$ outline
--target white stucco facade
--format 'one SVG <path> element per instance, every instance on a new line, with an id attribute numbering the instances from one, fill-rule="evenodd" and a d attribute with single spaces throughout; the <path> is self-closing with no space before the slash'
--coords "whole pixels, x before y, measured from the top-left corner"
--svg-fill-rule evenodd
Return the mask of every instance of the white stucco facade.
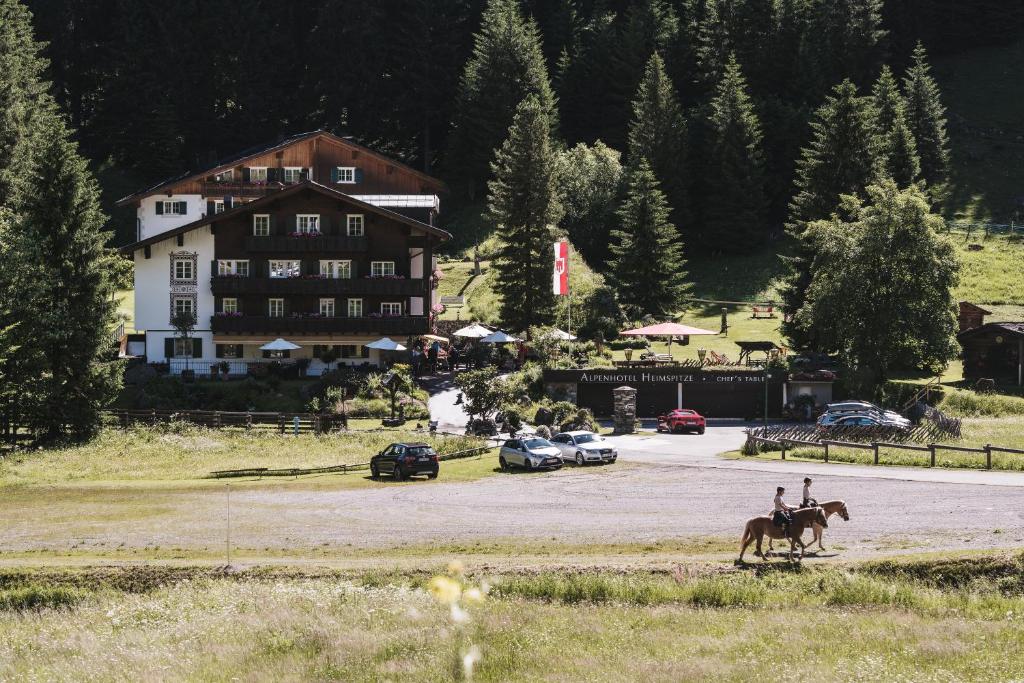
<path id="1" fill-rule="evenodd" d="M 137 210 L 137 240 L 141 241 L 175 228 L 201 219 L 206 211 L 206 201 L 200 194 L 179 194 L 173 195 L 159 194 L 145 197 L 140 200 Z M 185 214 L 157 214 L 157 202 L 184 202 L 186 207 Z"/>

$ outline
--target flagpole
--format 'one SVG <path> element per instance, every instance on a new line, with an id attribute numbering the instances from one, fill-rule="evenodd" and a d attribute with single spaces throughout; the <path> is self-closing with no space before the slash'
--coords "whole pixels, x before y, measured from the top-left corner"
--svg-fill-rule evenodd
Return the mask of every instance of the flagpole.
<path id="1" fill-rule="evenodd" d="M 570 280 L 571 274 L 569 264 L 571 253 L 571 243 L 567 241 L 566 244 L 566 263 L 565 268 L 566 272 L 567 306 L 567 324 L 569 337 L 572 337 L 571 316 L 571 287 Z M 569 341 L 571 347 L 572 338 L 567 341 Z"/>

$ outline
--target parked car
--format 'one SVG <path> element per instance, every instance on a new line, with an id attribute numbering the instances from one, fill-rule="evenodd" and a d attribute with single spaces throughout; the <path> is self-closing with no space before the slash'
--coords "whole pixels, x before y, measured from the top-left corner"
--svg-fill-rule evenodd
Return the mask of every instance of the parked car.
<path id="1" fill-rule="evenodd" d="M 560 452 L 560 456 L 563 461 L 570 460 L 581 466 L 589 462 L 603 463 L 601 462 L 614 463 L 617 458 L 617 450 L 608 443 L 601 435 L 588 431 L 571 431 L 557 434 L 550 440 Z"/>
<path id="2" fill-rule="evenodd" d="M 863 414 L 870 415 L 891 423 L 907 427 L 911 426 L 911 421 L 894 411 L 886 410 L 874 404 L 863 401 L 845 401 L 827 405 L 825 415 L 836 415 L 834 416 L 857 414 Z"/>
<path id="3" fill-rule="evenodd" d="M 532 470 L 537 469 L 559 469 L 563 465 L 559 449 L 546 439 L 532 436 L 528 437 L 508 439 L 499 450 L 499 463 L 502 469 L 506 470 L 514 466 Z"/>
<path id="4" fill-rule="evenodd" d="M 666 431 L 674 433 L 694 432 L 701 435 L 705 432 L 706 424 L 706 419 L 694 410 L 686 409 L 675 409 L 665 415 L 659 416 L 657 429 L 659 432 Z"/>
<path id="5" fill-rule="evenodd" d="M 393 443 L 381 452 L 373 456 L 370 461 L 371 478 L 376 479 L 380 478 L 381 474 L 390 474 L 396 481 L 400 481 L 413 475 L 426 474 L 428 478 L 433 479 L 437 478 L 439 471 L 439 457 L 434 448 L 428 444 L 420 442 L 410 443 Z"/>
<path id="6" fill-rule="evenodd" d="M 909 430 L 909 423 L 903 424 L 878 415 L 866 414 L 848 414 L 826 413 L 818 420 L 818 428 L 826 430 L 843 427 L 879 427 L 901 432 Z"/>

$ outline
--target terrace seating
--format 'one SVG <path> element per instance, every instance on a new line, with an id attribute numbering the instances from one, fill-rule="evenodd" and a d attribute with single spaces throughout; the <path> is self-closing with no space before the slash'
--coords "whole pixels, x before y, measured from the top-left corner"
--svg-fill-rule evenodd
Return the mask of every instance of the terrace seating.
<path id="1" fill-rule="evenodd" d="M 775 318 L 774 306 L 770 304 L 756 304 L 752 305 L 752 313 L 751 318 L 755 319 L 768 318 Z"/>

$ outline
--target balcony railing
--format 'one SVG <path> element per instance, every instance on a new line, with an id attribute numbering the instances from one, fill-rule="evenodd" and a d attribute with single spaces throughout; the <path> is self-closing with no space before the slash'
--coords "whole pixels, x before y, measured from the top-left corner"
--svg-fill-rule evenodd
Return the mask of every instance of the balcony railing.
<path id="1" fill-rule="evenodd" d="M 278 336 L 322 334 L 412 335 L 430 332 L 429 318 L 425 316 L 361 317 L 278 317 L 241 315 L 243 316 L 212 316 L 211 321 L 211 328 L 215 335 L 232 333 L 271 334 Z"/>
<path id="2" fill-rule="evenodd" d="M 251 236 L 246 238 L 245 249 L 250 252 L 325 252 L 329 251 L 344 252 L 365 252 L 368 248 L 368 241 L 366 237 L 355 237 L 331 235 L 308 236 L 272 235 L 270 236 Z"/>
<path id="3" fill-rule="evenodd" d="M 202 181 L 202 191 L 205 196 L 259 197 L 282 188 L 282 184 L 275 182 L 246 182 L 238 180 L 224 181 L 207 181 Z"/>
<path id="4" fill-rule="evenodd" d="M 338 294 L 396 296 L 430 296 L 426 280 L 420 278 L 408 279 L 364 278 L 303 278 L 229 277 L 214 276 L 211 280 L 211 288 L 214 295 L 270 294 Z"/>

